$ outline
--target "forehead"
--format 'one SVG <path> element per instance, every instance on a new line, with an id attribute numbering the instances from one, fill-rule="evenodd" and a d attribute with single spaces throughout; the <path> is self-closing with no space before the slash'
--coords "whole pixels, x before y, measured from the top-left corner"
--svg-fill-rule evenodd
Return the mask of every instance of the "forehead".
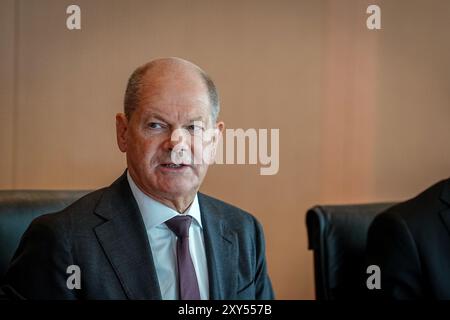
<path id="1" fill-rule="evenodd" d="M 140 99 L 139 108 L 142 115 L 154 114 L 156 113 L 169 119 L 179 118 L 204 117 L 210 114 L 210 105 L 209 96 L 206 84 L 197 69 L 189 65 L 181 64 L 162 64 L 162 66 L 157 66 L 148 70 L 142 79 L 142 83 L 139 94 Z"/>
<path id="2" fill-rule="evenodd" d="M 139 110 L 142 117 L 146 117 L 157 116 L 162 117 L 166 120 L 176 121 L 177 120 L 189 120 L 193 118 L 199 118 L 207 120 L 210 115 L 209 97 L 205 91 L 206 90 L 188 90 L 180 88 L 179 89 L 166 87 L 167 88 L 153 88 L 141 91 L 141 97 L 139 106 Z"/>

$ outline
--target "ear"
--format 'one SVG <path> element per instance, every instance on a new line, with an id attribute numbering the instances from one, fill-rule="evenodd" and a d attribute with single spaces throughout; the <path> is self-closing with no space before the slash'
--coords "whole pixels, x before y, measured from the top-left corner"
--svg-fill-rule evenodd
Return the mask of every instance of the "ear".
<path id="1" fill-rule="evenodd" d="M 225 125 L 223 121 L 220 121 L 216 122 L 216 129 L 214 139 L 214 143 L 217 145 L 218 142 L 220 137 L 223 133 L 225 126 Z"/>
<path id="2" fill-rule="evenodd" d="M 214 164 L 214 163 L 216 159 L 217 148 L 219 144 L 221 136 L 225 126 L 223 122 L 216 122 L 215 126 L 212 128 L 208 129 L 206 135 L 204 136 L 204 140 L 205 138 L 207 143 L 206 149 L 203 150 L 203 156 L 202 160 L 207 164 L 210 165 Z"/>
<path id="3" fill-rule="evenodd" d="M 212 138 L 212 142 L 213 146 L 212 150 L 213 154 L 212 153 L 212 158 L 215 159 L 216 154 L 218 145 L 220 141 L 220 139 L 223 133 L 225 126 L 224 122 L 223 121 L 219 121 L 215 123 L 217 124 L 216 125 L 214 130 L 214 134 Z"/>
<path id="4" fill-rule="evenodd" d="M 121 152 L 126 152 L 127 150 L 127 138 L 128 120 L 125 115 L 124 113 L 120 113 L 116 114 L 116 133 L 117 143 L 119 148 Z"/>

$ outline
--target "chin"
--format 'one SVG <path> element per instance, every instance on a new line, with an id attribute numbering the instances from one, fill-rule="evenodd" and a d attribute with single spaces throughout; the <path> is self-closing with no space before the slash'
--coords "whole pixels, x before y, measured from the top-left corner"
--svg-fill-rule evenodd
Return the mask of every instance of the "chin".
<path id="1" fill-rule="evenodd" d="M 190 182 L 189 184 L 185 182 L 179 182 L 173 181 L 161 188 L 165 193 L 175 196 L 173 197 L 177 197 L 191 194 L 192 193 L 196 190 L 196 187 Z"/>

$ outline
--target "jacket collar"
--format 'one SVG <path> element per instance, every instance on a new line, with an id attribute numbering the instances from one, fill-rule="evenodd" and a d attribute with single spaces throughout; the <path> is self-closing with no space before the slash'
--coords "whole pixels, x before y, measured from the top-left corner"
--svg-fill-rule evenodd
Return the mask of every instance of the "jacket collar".
<path id="1" fill-rule="evenodd" d="M 126 172 L 108 188 L 106 188 L 103 195 L 96 206 L 95 213 L 105 219 L 105 222 L 95 228 L 96 235 L 122 285 L 126 295 L 130 299 L 161 299 L 161 293 L 149 243 L 144 224 L 136 202 L 133 196 L 126 178 Z"/>
<path id="2" fill-rule="evenodd" d="M 450 179 L 448 179 L 443 182 L 443 185 L 444 183 L 440 197 L 441 200 L 446 206 L 440 213 L 442 219 L 447 228 L 447 229 L 450 233 Z"/>
<path id="3" fill-rule="evenodd" d="M 237 247 L 237 235 L 228 226 L 227 220 L 230 218 L 222 206 L 218 206 L 216 201 L 205 195 L 199 193 L 199 202 L 202 219 L 204 221 L 203 230 L 209 277 L 210 295 L 210 299 L 215 300 L 219 300 L 226 299 L 233 300 L 237 291 L 238 250 Z"/>

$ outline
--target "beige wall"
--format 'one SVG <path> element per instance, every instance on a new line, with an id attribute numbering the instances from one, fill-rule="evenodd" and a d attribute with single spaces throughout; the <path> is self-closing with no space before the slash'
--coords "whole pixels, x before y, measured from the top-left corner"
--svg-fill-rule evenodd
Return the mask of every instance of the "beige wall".
<path id="1" fill-rule="evenodd" d="M 450 171 L 450 150 L 447 146 L 450 135 L 450 72 L 448 32 L 450 25 L 450 1 L 367 1 L 363 0 L 281 1 L 152 1 L 86 0 L 72 1 L 50 0 L 1 0 L 0 23 L 0 188 L 95 188 L 110 184 L 124 169 L 124 157 L 116 148 L 114 114 L 121 110 L 124 88 L 130 72 L 137 66 L 153 58 L 163 56 L 179 56 L 197 63 L 211 74 L 220 89 L 223 110 L 221 116 L 229 128 L 280 128 L 280 170 L 276 176 L 260 176 L 258 166 L 218 165 L 212 167 L 201 190 L 255 213 L 265 227 L 269 268 L 278 299 L 314 299 L 312 254 L 308 251 L 304 221 L 305 211 L 315 204 L 397 200 L 412 196 L 439 179 L 447 177 Z M 82 8 L 82 31 L 68 31 L 65 27 L 65 7 L 75 2 Z M 366 8 L 371 3 L 379 3 L 382 10 L 382 31 L 370 31 L 365 28 Z"/>

